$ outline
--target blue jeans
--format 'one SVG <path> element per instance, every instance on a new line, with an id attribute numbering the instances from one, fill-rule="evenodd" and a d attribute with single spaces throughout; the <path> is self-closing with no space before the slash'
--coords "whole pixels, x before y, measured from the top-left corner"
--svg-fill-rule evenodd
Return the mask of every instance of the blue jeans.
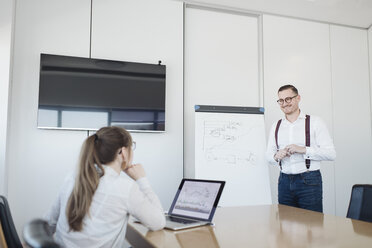
<path id="1" fill-rule="evenodd" d="M 295 207 L 321 212 L 323 212 L 323 206 L 322 202 L 323 198 L 322 193 L 322 179 L 320 171 L 316 170 L 317 171 L 310 171 L 298 174 L 285 174 L 281 172 L 278 183 L 278 200 L 279 204 L 282 204 Z"/>

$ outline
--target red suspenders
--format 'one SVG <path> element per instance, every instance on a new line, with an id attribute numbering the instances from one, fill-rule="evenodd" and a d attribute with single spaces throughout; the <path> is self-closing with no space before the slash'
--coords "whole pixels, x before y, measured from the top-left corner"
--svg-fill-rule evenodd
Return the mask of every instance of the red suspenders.
<path id="1" fill-rule="evenodd" d="M 310 145 L 310 116 L 308 115 L 306 115 L 305 124 L 305 143 L 306 147 L 309 147 Z M 275 139 L 277 150 L 279 150 L 278 139 L 278 133 L 280 125 L 282 120 L 280 119 L 277 123 L 275 131 Z M 309 171 L 310 165 L 310 159 L 305 159 L 306 167 Z M 281 171 L 282 169 L 281 160 L 280 162 L 279 160 L 279 164 Z"/>
<path id="2" fill-rule="evenodd" d="M 282 119 L 280 119 L 277 123 L 275 131 L 275 139 L 277 150 L 277 151 L 279 150 L 278 139 L 278 133 L 279 129 Z M 280 170 L 282 170 L 281 159 L 279 162 Z"/>
<path id="3" fill-rule="evenodd" d="M 310 147 L 310 116 L 308 115 L 306 115 L 305 124 L 305 131 L 306 139 L 305 141 L 306 147 Z M 305 161 L 307 170 L 309 170 L 310 166 L 310 159 L 306 159 Z"/>

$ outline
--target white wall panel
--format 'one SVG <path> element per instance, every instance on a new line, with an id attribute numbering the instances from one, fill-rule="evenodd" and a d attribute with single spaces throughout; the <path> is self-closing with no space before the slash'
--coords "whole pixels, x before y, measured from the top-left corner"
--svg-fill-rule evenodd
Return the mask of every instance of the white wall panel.
<path id="1" fill-rule="evenodd" d="M 183 3 L 174 1 L 133 0 L 129 1 L 115 0 L 93 0 L 92 25 L 92 57 L 116 60 L 150 63 L 158 63 L 159 59 L 166 67 L 166 114 L 165 133 L 133 133 L 133 138 L 138 142 L 134 157 L 135 162 L 143 163 L 144 167 L 154 189 L 160 198 L 165 209 L 169 207 L 183 175 Z"/>
<path id="2" fill-rule="evenodd" d="M 258 58 L 258 18 L 253 16 L 244 15 L 231 12 L 222 12 L 206 9 L 200 9 L 192 7 L 187 7 L 185 14 L 185 65 L 184 106 L 185 160 L 184 164 L 186 177 L 194 177 L 194 122 L 194 105 L 250 106 L 255 107 L 259 106 L 259 98 L 260 90 L 258 76 L 259 75 Z"/>
<path id="3" fill-rule="evenodd" d="M 307 114 L 319 116 L 325 121 L 330 132 L 332 135 L 332 99 L 330 55 L 329 40 L 329 25 L 287 18 L 264 15 L 263 22 L 264 84 L 264 102 L 266 122 L 266 129 L 268 133 L 273 123 L 284 116 L 276 101 L 278 97 L 276 92 L 280 86 L 287 84 L 292 84 L 296 86 L 302 98 L 300 105 L 300 109 Z M 323 162 L 321 168 L 323 179 L 323 204 L 325 213 L 335 213 L 334 176 L 334 162 Z M 277 203 L 277 184 L 279 172 L 279 168 L 270 166 L 271 182 L 271 189 L 273 201 Z"/>
<path id="4" fill-rule="evenodd" d="M 368 51 L 368 46 L 367 31 L 363 30 L 331 25 L 330 32 L 332 67 L 332 80 L 334 100 L 333 102 L 334 110 L 334 139 L 337 152 L 337 157 L 335 174 L 336 186 L 336 215 L 342 216 L 346 216 L 347 209 L 349 203 L 352 185 L 355 184 L 372 183 L 372 159 L 371 118 L 369 76 Z"/>
<path id="5" fill-rule="evenodd" d="M 20 235 L 22 231 L 22 226 L 33 217 L 42 217 L 55 199 L 65 176 L 72 171 L 75 167 L 82 142 L 88 133 L 81 131 L 71 131 L 41 130 L 37 129 L 37 117 L 39 77 L 40 53 L 48 53 L 81 56 L 87 57 L 89 53 L 89 30 L 90 2 L 69 0 L 62 1 L 54 0 L 36 0 L 32 1 L 20 0 L 16 2 L 15 41 L 14 48 L 13 79 L 10 116 L 8 162 L 9 173 L 8 196 L 14 220 Z"/>
<path id="6" fill-rule="evenodd" d="M 11 0 L 2 0 L 0 3 L 0 195 L 6 195 L 7 187 L 7 182 L 6 149 L 7 135 L 8 113 L 8 106 L 10 86 L 11 74 L 10 76 L 11 65 L 12 30 L 13 23 L 14 7 L 14 2 Z"/>
<path id="7" fill-rule="evenodd" d="M 369 79 L 370 91 L 370 95 L 371 109 L 372 107 L 372 28 L 371 26 L 368 30 L 368 41 L 369 59 Z M 371 115 L 372 113 L 372 109 L 371 110 Z"/>

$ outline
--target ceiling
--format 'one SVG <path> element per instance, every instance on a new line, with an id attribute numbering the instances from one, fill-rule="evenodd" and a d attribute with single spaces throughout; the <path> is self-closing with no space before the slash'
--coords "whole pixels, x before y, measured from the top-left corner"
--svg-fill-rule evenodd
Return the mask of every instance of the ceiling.
<path id="1" fill-rule="evenodd" d="M 304 19 L 314 20 L 324 22 L 344 25 L 362 28 L 369 28 L 372 24 L 372 0 L 198 0 L 196 1 L 185 1 L 186 3 L 205 4 L 218 7 L 218 6 L 251 11 L 256 12 L 286 16 Z"/>

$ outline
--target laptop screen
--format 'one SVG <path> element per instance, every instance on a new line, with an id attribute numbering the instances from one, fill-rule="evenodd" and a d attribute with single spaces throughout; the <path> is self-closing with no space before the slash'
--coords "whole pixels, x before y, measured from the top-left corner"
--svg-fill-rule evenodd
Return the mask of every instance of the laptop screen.
<path id="1" fill-rule="evenodd" d="M 183 179 L 179 187 L 175 197 L 169 211 L 169 215 L 179 216 L 202 220 L 211 221 L 213 217 L 215 211 L 223 189 L 225 184 L 226 183 L 223 181 L 205 180 L 193 179 Z"/>

